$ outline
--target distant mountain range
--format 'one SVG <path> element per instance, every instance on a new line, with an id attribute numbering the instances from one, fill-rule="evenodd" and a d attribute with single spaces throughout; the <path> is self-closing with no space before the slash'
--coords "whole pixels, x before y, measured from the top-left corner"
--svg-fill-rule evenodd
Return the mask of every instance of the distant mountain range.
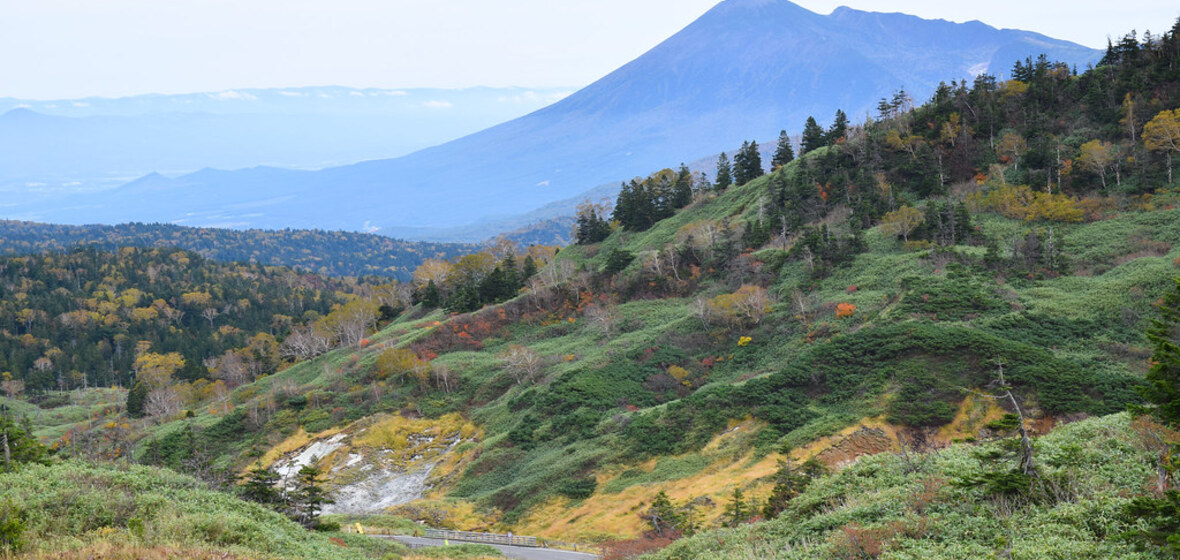
<path id="1" fill-rule="evenodd" d="M 229 169 L 261 165 L 313 169 L 399 156 L 462 136 L 541 108 L 570 93 L 573 89 L 480 88 L 458 89 L 358 89 L 339 87 L 308 87 L 272 89 L 249 89 L 176 95 L 148 95 L 120 98 L 94 98 L 46 101 L 0 98 L 0 190 L 10 202 L 35 190 L 67 194 L 119 186 L 153 171 L 170 174 L 190 173 L 208 167 Z"/>
<path id="2" fill-rule="evenodd" d="M 881 99 L 904 87 L 918 102 L 928 97 L 940 81 L 970 79 L 979 73 L 1005 74 L 1017 60 L 1040 54 L 1081 67 L 1100 59 L 1101 52 L 1031 32 L 995 29 L 977 21 L 961 24 L 894 13 L 875 13 L 842 8 L 824 17 L 784 0 L 726 0 L 644 55 L 589 86 L 544 109 L 450 142 L 400 157 L 314 171 L 293 171 L 262 167 L 233 171 L 205 171 L 173 178 L 153 174 L 100 195 L 11 207 L 3 211 L 10 217 L 72 223 L 153 220 L 200 226 L 332 228 L 432 237 L 431 230 L 499 219 L 577 195 L 591 188 L 736 147 L 745 139 L 772 140 L 782 128 L 796 133 L 809 114 L 827 122 L 838 107 L 858 121 Z"/>

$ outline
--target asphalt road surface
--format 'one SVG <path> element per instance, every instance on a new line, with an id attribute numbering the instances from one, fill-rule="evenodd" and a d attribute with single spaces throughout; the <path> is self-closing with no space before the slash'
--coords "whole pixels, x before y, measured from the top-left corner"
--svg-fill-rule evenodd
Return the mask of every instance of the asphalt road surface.
<path id="1" fill-rule="evenodd" d="M 592 554 L 555 549 L 512 546 L 490 544 L 500 550 L 506 557 L 524 560 L 594 560 L 599 557 Z M 431 546 L 445 546 L 443 539 L 430 539 L 418 537 L 400 536 L 379 536 L 383 538 L 391 538 L 410 545 Z M 450 544 L 464 544 L 464 542 L 451 540 Z"/>

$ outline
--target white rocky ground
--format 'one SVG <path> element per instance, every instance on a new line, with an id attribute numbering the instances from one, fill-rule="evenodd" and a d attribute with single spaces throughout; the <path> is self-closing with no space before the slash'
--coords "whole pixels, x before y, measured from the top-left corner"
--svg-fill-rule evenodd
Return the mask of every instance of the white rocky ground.
<path id="1" fill-rule="evenodd" d="M 338 514 L 368 514 L 381 513 L 387 508 L 421 499 L 430 486 L 430 476 L 434 468 L 462 441 L 458 433 L 448 437 L 440 437 L 429 434 L 419 434 L 410 436 L 404 449 L 354 445 L 354 437 L 364 434 L 366 427 L 353 432 L 347 431 L 313 441 L 299 449 L 281 457 L 271 466 L 283 479 L 285 485 L 292 486 L 299 468 L 313 463 L 319 465 L 325 474 L 326 486 L 334 503 L 324 507 L 323 513 Z"/>

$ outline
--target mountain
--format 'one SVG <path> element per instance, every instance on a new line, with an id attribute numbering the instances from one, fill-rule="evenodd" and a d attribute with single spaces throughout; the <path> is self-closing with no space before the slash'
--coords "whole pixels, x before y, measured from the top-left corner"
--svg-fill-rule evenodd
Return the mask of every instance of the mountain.
<path id="1" fill-rule="evenodd" d="M 260 267 L 224 266 L 231 278 L 177 275 L 198 260 L 154 250 L 12 258 L 0 270 L 0 370 L 13 373 L 0 401 L 19 417 L 17 463 L 31 433 L 57 448 L 57 460 L 117 457 L 184 471 L 216 485 L 247 469 L 284 476 L 308 466 L 319 470 L 341 524 L 486 530 L 578 542 L 626 538 L 604 557 L 630 557 L 689 535 L 656 558 L 987 558 L 1001 546 L 1017 557 L 1152 559 L 1175 556 L 1151 541 L 1175 531 L 1173 494 L 1159 462 L 1177 442 L 1175 329 L 1180 322 L 1180 202 L 1167 152 L 1150 139 L 1157 127 L 1168 129 L 1180 102 L 1180 22 L 1171 32 L 1141 44 L 1132 37 L 1112 48 L 1098 68 L 1075 76 L 1065 65 L 1040 61 L 1018 67 L 1023 85 L 980 80 L 849 130 L 767 174 L 721 189 L 704 185 L 687 200 L 672 174 L 657 172 L 619 198 L 620 220 L 607 228 L 582 220 L 595 234 L 559 251 L 494 247 L 457 259 L 425 263 L 409 285 L 375 287 L 324 315 L 287 298 L 281 281 L 265 294 L 250 294 Z M 136 536 L 144 525 L 127 513 L 94 527 L 30 525 L 34 539 Z M 190 371 L 169 377 L 163 337 L 221 349 L 246 342 L 239 326 L 269 329 L 232 353 L 186 353 Z M 45 518 L 28 478 L 9 507 Z M 272 344 L 280 343 L 281 370 L 257 370 Z M 1131 405 L 1170 425 L 1120 414 Z M 224 543 L 237 537 L 216 527 L 202 530 Z M 1110 173 L 1115 150 L 1130 164 Z M 108 387 L 136 376 L 133 391 Z"/>
<path id="2" fill-rule="evenodd" d="M 309 169 L 349 164 L 368 159 L 396 157 L 468 134 L 543 107 L 567 94 L 569 89 L 486 88 L 389 90 L 334 87 L 247 89 L 187 94 L 57 100 L 0 99 L 0 192 L 28 200 L 30 187 L 67 193 L 111 189 L 152 171 L 174 174 L 189 173 L 206 167 L 233 168 L 260 165 Z"/>
<path id="3" fill-rule="evenodd" d="M 475 134 L 396 159 L 371 161 L 313 172 L 280 171 L 266 168 L 175 177 L 150 176 L 122 188 L 62 204 L 62 200 L 12 207 L 5 212 L 15 218 L 57 222 L 169 221 L 189 225 L 225 224 L 246 227 L 315 227 L 354 230 L 456 226 L 510 214 L 576 195 L 591 188 L 736 146 L 746 138 L 773 139 L 780 129 L 797 130 L 809 114 L 824 121 L 840 107 L 856 118 L 902 87 L 920 102 L 943 80 L 1007 71 L 1016 60 L 1041 54 L 1081 67 L 1098 59 L 1098 51 L 1030 32 L 996 29 L 978 22 L 960 24 L 899 14 L 872 13 L 843 8 L 823 17 L 784 0 L 726 0 L 644 55 L 556 104 Z"/>

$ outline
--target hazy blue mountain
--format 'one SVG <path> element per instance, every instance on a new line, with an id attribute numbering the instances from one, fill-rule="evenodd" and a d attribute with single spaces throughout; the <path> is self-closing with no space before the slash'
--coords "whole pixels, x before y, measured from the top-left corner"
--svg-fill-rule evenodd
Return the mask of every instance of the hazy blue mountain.
<path id="1" fill-rule="evenodd" d="M 842 8 L 825 17 L 783 0 L 726 0 L 644 55 L 556 104 L 475 134 L 396 159 L 371 161 L 313 172 L 280 171 L 264 168 L 231 172 L 205 172 L 171 179 L 153 175 L 111 192 L 66 204 L 13 208 L 23 218 L 59 222 L 159 220 L 195 225 L 223 224 L 256 227 L 313 227 L 408 232 L 498 219 L 576 195 L 598 185 L 642 174 L 736 146 L 746 139 L 773 140 L 781 128 L 796 133 L 809 114 L 824 122 L 840 107 L 857 121 L 880 99 L 903 87 L 917 100 L 926 99 L 941 80 L 968 79 L 981 72 L 1004 74 L 1017 59 L 1040 54 L 1081 66 L 1100 58 L 1098 51 L 1030 32 L 996 29 L 978 22 L 959 24 L 898 14 L 871 13 Z"/>
<path id="2" fill-rule="evenodd" d="M 115 187 L 154 171 L 176 175 L 208 167 L 233 168 L 261 165 L 309 169 L 343 165 L 371 159 L 395 157 L 450 140 L 530 112 L 563 97 L 570 90 L 510 88 L 428 89 L 391 90 L 332 87 L 234 90 L 210 93 L 42 101 L 0 98 L 0 191 L 15 196 L 32 186 L 64 192 Z"/>

